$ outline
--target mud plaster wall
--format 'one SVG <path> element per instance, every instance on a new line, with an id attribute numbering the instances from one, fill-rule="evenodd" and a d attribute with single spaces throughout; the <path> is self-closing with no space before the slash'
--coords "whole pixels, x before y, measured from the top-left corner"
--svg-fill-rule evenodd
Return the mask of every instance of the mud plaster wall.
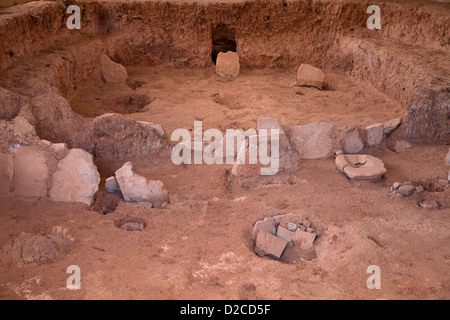
<path id="1" fill-rule="evenodd" d="M 26 5 L 27 14 L 19 13 L 17 7 L 5 9 L 7 13 L 0 26 L 0 44 L 3 49 L 0 53 L 0 66 L 5 68 L 15 61 L 31 56 L 38 51 L 52 53 L 64 52 L 58 59 L 57 73 L 51 82 L 68 99 L 78 87 L 99 78 L 98 63 L 98 53 L 104 50 L 117 62 L 127 65 L 171 63 L 189 67 L 204 67 L 212 65 L 211 56 L 212 32 L 217 25 L 224 25 L 233 30 L 242 67 L 294 67 L 302 63 L 309 63 L 325 69 L 343 69 L 357 78 L 370 81 L 376 88 L 405 105 L 405 134 L 411 139 L 448 141 L 448 91 L 444 84 L 434 83 L 426 62 L 417 63 L 417 57 L 425 59 L 430 53 L 439 58 L 448 56 L 450 43 L 449 30 L 450 20 L 449 9 L 435 10 L 381 3 L 383 28 L 379 31 L 370 31 L 365 27 L 368 3 L 325 1 L 288 1 L 221 3 L 182 3 L 170 2 L 72 1 L 81 7 L 82 30 L 68 30 L 65 25 L 66 16 L 63 9 L 55 2 L 30 3 Z M 448 61 L 446 65 L 431 65 L 432 69 L 444 71 L 443 78 L 448 77 Z M 404 55 L 415 45 L 417 54 Z M 428 50 L 425 55 L 421 48 Z"/>

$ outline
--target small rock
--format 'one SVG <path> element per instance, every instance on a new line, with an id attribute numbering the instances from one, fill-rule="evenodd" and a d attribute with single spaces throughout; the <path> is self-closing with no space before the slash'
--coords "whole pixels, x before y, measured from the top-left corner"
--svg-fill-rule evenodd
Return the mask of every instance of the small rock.
<path id="1" fill-rule="evenodd" d="M 429 210 L 435 210 L 439 208 L 439 205 L 437 201 L 435 200 L 424 200 L 420 202 L 419 201 L 418 205 L 423 208 Z"/>
<path id="2" fill-rule="evenodd" d="M 438 183 L 442 186 L 447 186 L 448 184 L 448 180 L 444 179 L 438 179 Z"/>
<path id="3" fill-rule="evenodd" d="M 394 146 L 395 150 L 395 152 L 399 153 L 405 151 L 407 149 L 412 147 L 412 145 L 408 142 L 404 140 L 400 140 L 396 141 Z"/>
<path id="4" fill-rule="evenodd" d="M 394 183 L 391 187 L 390 191 L 392 192 L 396 190 L 402 186 L 403 185 L 399 182 L 394 182 Z"/>
<path id="5" fill-rule="evenodd" d="M 295 223 L 289 222 L 287 224 L 287 229 L 292 232 L 296 231 L 297 227 L 297 225 Z"/>
<path id="6" fill-rule="evenodd" d="M 416 193 L 420 194 L 424 192 L 424 188 L 422 186 L 418 186 L 415 188 L 416 192 Z"/>
<path id="7" fill-rule="evenodd" d="M 302 225 L 300 225 L 299 228 L 300 230 L 305 231 L 306 231 L 306 227 Z"/>
<path id="8" fill-rule="evenodd" d="M 412 184 L 412 182 L 406 181 L 408 182 L 404 182 L 403 185 L 406 185 L 411 186 Z"/>
<path id="9" fill-rule="evenodd" d="M 308 64 L 302 64 L 299 68 L 297 74 L 297 85 L 300 86 L 311 86 L 316 87 L 321 90 L 322 90 L 325 74 L 319 69 L 312 66 Z"/>
<path id="10" fill-rule="evenodd" d="M 121 229 L 128 231 L 143 231 L 145 227 L 145 226 L 140 223 L 136 222 L 128 222 L 121 225 L 120 228 Z"/>
<path id="11" fill-rule="evenodd" d="M 108 193 L 120 192 L 120 187 L 118 183 L 116 178 L 114 176 L 110 176 L 112 177 L 107 178 L 105 184 L 105 188 Z"/>
<path id="12" fill-rule="evenodd" d="M 60 160 L 62 159 L 68 154 L 69 150 L 67 147 L 66 143 L 53 143 L 51 146 L 52 149 L 55 154 L 55 158 L 58 160 Z"/>
<path id="13" fill-rule="evenodd" d="M 232 76 L 234 77 L 238 75 L 240 71 L 239 55 L 237 53 L 232 51 L 229 51 L 225 53 L 224 52 L 220 52 L 217 57 L 216 64 L 216 73 L 220 76 Z"/>
<path id="14" fill-rule="evenodd" d="M 306 228 L 306 232 L 309 232 L 312 233 L 316 231 L 312 228 Z"/>
<path id="15" fill-rule="evenodd" d="M 401 196 L 410 196 L 415 191 L 415 187 L 410 185 L 403 185 L 397 190 L 397 194 Z"/>
<path id="16" fill-rule="evenodd" d="M 255 251 L 259 256 L 270 256 L 275 258 L 280 259 L 288 243 L 287 241 L 268 232 L 264 230 L 260 230 L 258 233 L 256 238 Z"/>
<path id="17" fill-rule="evenodd" d="M 142 121 L 138 121 L 136 122 L 142 126 L 150 127 L 150 128 L 154 129 L 155 133 L 160 137 L 164 136 L 165 132 L 161 125 L 159 124 L 155 124 L 150 122 Z"/>

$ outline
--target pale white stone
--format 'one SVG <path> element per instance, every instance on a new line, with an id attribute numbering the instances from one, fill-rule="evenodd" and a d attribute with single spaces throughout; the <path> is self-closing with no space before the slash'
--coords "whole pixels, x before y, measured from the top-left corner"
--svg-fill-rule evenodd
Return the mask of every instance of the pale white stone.
<path id="1" fill-rule="evenodd" d="M 71 149 L 65 157 L 57 163 L 57 170 L 53 175 L 52 184 L 50 190 L 50 198 L 52 201 L 73 202 L 71 201 L 86 203 L 88 206 L 92 204 L 94 195 L 97 191 L 100 180 L 100 176 L 94 163 L 92 155 L 81 149 Z"/>

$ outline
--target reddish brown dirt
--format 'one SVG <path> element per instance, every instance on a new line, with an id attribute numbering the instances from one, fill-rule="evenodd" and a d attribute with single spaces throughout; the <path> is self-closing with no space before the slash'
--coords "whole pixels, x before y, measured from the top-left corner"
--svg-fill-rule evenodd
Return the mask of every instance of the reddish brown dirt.
<path id="1" fill-rule="evenodd" d="M 258 118 L 267 117 L 278 118 L 283 125 L 291 125 L 304 124 L 316 121 L 323 121 L 350 126 L 365 126 L 401 117 L 402 113 L 401 106 L 376 90 L 367 82 L 355 80 L 342 74 L 326 73 L 325 87 L 323 91 L 313 88 L 295 86 L 297 70 L 269 69 L 243 69 L 237 79 L 218 78 L 213 68 L 203 69 L 177 69 L 160 66 L 158 67 L 135 67 L 128 70 L 130 79 L 144 84 L 133 91 L 126 83 L 116 84 L 99 83 L 79 91 L 71 103 L 72 109 L 83 116 L 94 117 L 112 111 L 108 109 L 108 102 L 112 97 L 138 94 L 150 97 L 152 102 L 138 112 L 130 115 L 133 119 L 161 124 L 170 137 L 171 132 L 178 128 L 192 129 L 194 121 L 202 120 L 204 129 L 216 128 L 224 132 L 230 128 L 242 129 L 257 128 Z"/>
<path id="2" fill-rule="evenodd" d="M 171 203 L 167 209 L 152 209 L 142 204 L 121 203 L 113 214 L 102 215 L 78 204 L 50 202 L 46 200 L 2 196 L 0 243 L 5 244 L 23 232 L 31 233 L 48 232 L 54 226 L 62 226 L 75 240 L 72 251 L 63 259 L 47 265 L 16 267 L 3 253 L 0 268 L 0 298 L 5 299 L 123 299 L 321 299 L 325 298 L 338 299 L 446 299 L 450 297 L 449 268 L 450 251 L 448 245 L 450 230 L 450 187 L 440 192 L 426 192 L 422 197 L 435 199 L 446 205 L 446 209 L 429 211 L 417 207 L 418 195 L 405 198 L 387 196 L 391 184 L 396 181 L 420 181 L 448 174 L 442 160 L 448 147 L 416 146 L 400 154 L 375 149 L 372 153 L 382 158 L 388 170 L 384 180 L 372 183 L 351 183 L 337 171 L 332 160 L 303 161 L 301 170 L 295 179 L 296 184 L 230 193 L 225 184 L 225 171 L 229 166 L 207 165 L 176 166 L 168 163 L 157 166 L 142 163 L 136 164 L 137 172 L 153 179 L 161 179 L 171 193 Z M 303 212 L 319 228 L 323 236 L 316 241 L 317 260 L 293 264 L 286 264 L 258 257 L 249 246 L 248 237 L 254 221 L 281 213 Z M 73 264 L 81 267 L 82 289 L 76 292 L 66 289 L 66 268 Z M 147 223 L 144 231 L 129 232 L 118 228 L 116 222 L 125 217 L 141 218 Z M 374 264 L 381 268 L 381 290 L 368 290 L 366 268 Z"/>
<path id="3" fill-rule="evenodd" d="M 383 5 L 384 27 L 375 35 L 365 28 L 365 1 L 294 1 L 245 4 L 239 0 L 221 4 L 211 0 L 186 2 L 181 10 L 175 4 L 163 5 L 158 1 L 135 1 L 128 8 L 124 1 L 103 0 L 98 2 L 82 2 L 84 28 L 76 34 L 65 29 L 59 4 L 47 2 L 2 9 L 0 46 L 10 49 L 0 52 L 0 84 L 31 99 L 43 139 L 54 136 L 75 143 L 79 135 L 89 142 L 88 120 L 72 114 L 69 107 L 55 98 L 60 94 L 71 101 L 73 110 L 90 117 L 112 111 L 103 100 L 135 94 L 147 95 L 152 103 L 128 117 L 162 124 L 168 134 L 177 128 L 190 128 L 195 120 L 203 120 L 205 128 L 255 128 L 257 119 L 264 116 L 277 117 L 285 125 L 322 121 L 361 126 L 381 122 L 409 112 L 409 137 L 429 139 L 433 144 L 413 143 L 413 147 L 399 154 L 392 152 L 384 144 L 366 151 L 384 160 L 387 171 L 384 178 L 375 182 L 351 182 L 337 171 L 332 160 L 304 160 L 300 171 L 292 178 L 295 183 L 233 192 L 228 189 L 226 173 L 230 165 L 197 165 L 175 166 L 168 159 L 157 162 L 134 162 L 137 173 L 163 181 L 170 194 L 171 203 L 166 209 L 153 209 L 146 205 L 120 202 L 115 212 L 103 215 L 81 204 L 51 202 L 45 199 L 0 195 L 0 299 L 376 299 L 450 299 L 450 187 L 436 187 L 436 178 L 446 178 L 448 171 L 442 160 L 448 151 L 448 128 L 446 84 L 435 77 L 449 80 L 448 41 L 449 10 L 446 4 L 422 0 L 408 1 L 373 1 Z M 249 234 L 255 221 L 288 212 L 302 212 L 323 234 L 316 242 L 317 259 L 287 264 L 258 257 L 249 245 Z M 74 240 L 72 250 L 62 259 L 43 265 L 15 265 L 4 247 L 23 232 L 34 234 L 48 234 L 54 227 L 62 227 Z M 242 75 L 231 82 L 214 77 L 210 57 L 211 31 L 220 22 L 236 28 L 238 52 L 242 57 Z M 131 80 L 146 82 L 133 90 L 127 85 L 101 85 L 96 59 L 103 50 L 128 68 Z M 303 62 L 314 64 L 326 70 L 327 90 L 293 87 L 296 66 Z M 394 181 L 426 184 L 426 192 L 406 198 L 389 195 L 389 189 Z M 67 268 L 70 264 L 81 267 L 82 290 L 72 291 L 66 288 Z M 381 270 L 381 290 L 369 290 L 366 286 L 368 265 L 378 265 Z M 443 93 L 441 100 L 414 106 L 414 94 L 421 95 L 428 89 Z M 124 163 L 107 158 L 101 165 L 102 181 Z M 121 222 L 128 219 L 145 223 L 144 231 L 129 232 L 117 227 Z M 424 210 L 416 204 L 423 199 L 436 199 L 441 205 L 440 210 Z M 122 125 L 130 130 L 131 124 L 123 120 Z"/>

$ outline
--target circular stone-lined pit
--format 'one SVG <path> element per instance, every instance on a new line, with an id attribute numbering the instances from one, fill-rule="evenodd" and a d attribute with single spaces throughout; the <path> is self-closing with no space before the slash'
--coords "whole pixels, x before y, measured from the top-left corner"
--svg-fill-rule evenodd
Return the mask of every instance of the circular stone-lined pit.
<path id="1" fill-rule="evenodd" d="M 315 248 L 315 242 L 320 235 L 318 227 L 314 225 L 306 218 L 301 214 L 290 213 L 275 216 L 271 218 L 266 218 L 255 223 L 250 240 L 250 245 L 259 256 L 277 260 L 281 262 L 293 264 L 305 261 L 309 261 L 317 258 L 317 254 Z"/>

